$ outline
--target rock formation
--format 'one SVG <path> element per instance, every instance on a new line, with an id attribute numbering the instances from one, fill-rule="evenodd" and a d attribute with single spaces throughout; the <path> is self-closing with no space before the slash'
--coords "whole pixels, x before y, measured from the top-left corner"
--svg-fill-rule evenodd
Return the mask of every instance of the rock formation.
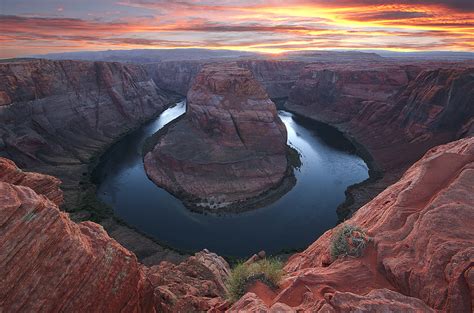
<path id="1" fill-rule="evenodd" d="M 0 311 L 9 312 L 59 312 L 149 312 L 162 311 L 174 312 L 178 310 L 193 311 L 207 310 L 224 302 L 221 298 L 225 292 L 224 281 L 229 269 L 228 264 L 221 258 L 207 251 L 197 253 L 178 266 L 167 262 L 148 268 L 138 263 L 135 255 L 110 238 L 100 225 L 90 222 L 75 223 L 70 220 L 67 214 L 59 211 L 57 204 L 61 192 L 58 188 L 59 179 L 40 174 L 20 172 L 12 161 L 0 158 L 0 246 L 0 264 Z"/>
<path id="2" fill-rule="evenodd" d="M 58 192 L 55 179 L 48 177 L 42 177 L 43 181 L 53 180 L 49 189 L 43 189 L 44 194 L 38 193 L 26 185 L 19 185 L 23 181 L 28 181 L 30 175 L 34 177 L 40 174 L 22 174 L 24 178 L 20 180 L 11 175 L 3 176 L 0 183 L 0 228 L 2 229 L 0 259 L 1 266 L 0 281 L 0 308 L 8 312 L 21 311 L 37 312 L 42 311 L 50 312 L 57 311 L 115 311 L 136 309 L 137 311 L 148 312 L 153 308 L 153 290 L 150 283 L 145 277 L 142 269 L 133 254 L 108 237 L 102 226 L 89 222 L 77 224 L 70 221 L 66 213 L 60 212 L 56 204 L 46 197 Z M 12 172 L 12 163 L 2 159 L 0 172 Z"/>
<path id="3" fill-rule="evenodd" d="M 235 62 L 239 67 L 247 69 L 251 71 L 255 79 L 259 81 L 263 86 L 271 99 L 281 98 L 285 98 L 289 95 L 291 88 L 297 80 L 301 71 L 307 64 L 303 62 L 294 61 L 250 59 L 248 60 L 236 60 Z M 191 87 L 194 79 L 203 67 L 212 63 L 222 63 L 222 61 L 170 61 L 148 64 L 145 66 L 148 72 L 158 86 L 163 89 L 172 91 L 185 96 Z"/>
<path id="4" fill-rule="evenodd" d="M 307 64 L 303 62 L 279 60 L 242 60 L 240 61 L 236 61 L 239 67 L 245 68 L 251 71 L 253 75 L 263 86 L 271 99 L 286 98 L 288 97 L 292 87 L 299 77 L 300 72 Z"/>
<path id="5" fill-rule="evenodd" d="M 290 175 L 291 170 L 287 160 L 288 148 L 286 144 L 287 135 L 285 126 L 279 118 L 275 106 L 259 83 L 253 79 L 250 71 L 231 65 L 206 66 L 195 79 L 193 86 L 188 93 L 187 111 L 183 118 L 167 127 L 159 133 L 155 147 L 145 157 L 145 166 L 148 176 L 158 185 L 182 197 L 188 204 L 197 208 L 218 209 L 241 206 L 241 202 L 259 197 L 267 191 L 280 185 L 286 176 Z"/>
<path id="6" fill-rule="evenodd" d="M 344 257 L 331 262 L 330 251 L 330 242 L 335 229 L 328 231 L 303 252 L 290 258 L 285 267 L 287 274 L 277 295 L 272 299 L 260 298 L 257 294 L 248 293 L 230 309 L 250 311 L 267 310 L 271 307 L 275 312 L 295 310 L 329 312 L 346 312 L 356 310 L 378 311 L 390 309 L 394 311 L 414 312 L 438 310 L 452 312 L 471 312 L 474 286 L 473 272 L 474 252 L 474 229 L 471 224 L 474 219 L 474 197 L 472 191 L 474 184 L 474 138 L 470 137 L 432 149 L 409 169 L 398 182 L 391 186 L 362 208 L 346 223 L 364 228 L 372 240 L 361 258 Z"/>
<path id="7" fill-rule="evenodd" d="M 141 66 L 116 63 L 35 60 L 0 63 L 0 155 L 13 159 L 21 167 L 57 176 L 63 181 L 62 187 L 65 192 L 66 206 L 77 207 L 81 198 L 81 180 L 87 180 L 91 158 L 101 152 L 119 137 L 164 110 L 168 101 L 163 92 L 157 88 Z"/>
<path id="8" fill-rule="evenodd" d="M 474 111 L 474 81 L 473 76 L 474 68 L 463 69 L 454 67 L 450 68 L 423 71 L 417 66 L 402 66 L 389 64 L 368 69 L 355 66 L 345 67 L 326 65 L 312 65 L 305 68 L 290 94 L 286 107 L 299 114 L 334 125 L 363 146 L 373 160 L 373 168 L 386 173 L 384 179 L 374 184 L 359 185 L 357 191 L 351 192 L 354 202 L 349 211 L 354 211 L 381 191 L 388 185 L 396 181 L 407 167 L 422 156 L 431 147 L 461 138 L 472 130 Z"/>

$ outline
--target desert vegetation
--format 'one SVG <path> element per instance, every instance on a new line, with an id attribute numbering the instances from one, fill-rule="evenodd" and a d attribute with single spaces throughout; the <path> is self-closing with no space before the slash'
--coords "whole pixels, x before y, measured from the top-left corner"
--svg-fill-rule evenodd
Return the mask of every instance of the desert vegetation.
<path id="1" fill-rule="evenodd" d="M 360 227 L 348 224 L 344 224 L 337 228 L 331 240 L 330 252 L 332 260 L 336 260 L 337 258 L 347 256 L 358 257 L 362 255 L 366 247 L 369 240 L 364 230 Z"/>
<path id="2" fill-rule="evenodd" d="M 241 298 L 246 292 L 253 282 L 259 280 L 272 288 L 277 289 L 283 274 L 283 264 L 279 259 L 273 258 L 266 258 L 257 262 L 249 263 L 239 262 L 232 270 L 226 283 L 227 289 L 227 298 L 232 302 L 234 302 Z"/>

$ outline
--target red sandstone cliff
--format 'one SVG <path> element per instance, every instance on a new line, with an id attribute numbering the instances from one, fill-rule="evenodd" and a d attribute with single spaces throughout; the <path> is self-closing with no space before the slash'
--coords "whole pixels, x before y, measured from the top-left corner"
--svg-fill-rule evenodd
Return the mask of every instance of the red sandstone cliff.
<path id="1" fill-rule="evenodd" d="M 205 251 L 197 253 L 178 266 L 163 261 L 160 265 L 148 268 L 138 263 L 135 255 L 110 238 L 100 225 L 90 222 L 75 223 L 70 220 L 67 214 L 59 211 L 57 205 L 62 195 L 58 188 L 59 180 L 50 176 L 34 173 L 22 172 L 9 160 L 0 157 L 0 312 L 155 312 L 198 311 L 210 309 L 220 304 L 225 291 L 223 283 L 229 269 L 227 263 L 215 254 Z"/>
<path id="2" fill-rule="evenodd" d="M 438 144 L 457 139 L 463 135 L 462 131 L 474 116 L 474 107 L 470 104 L 474 103 L 474 69 L 443 69 L 422 71 L 417 67 L 406 66 L 402 67 L 385 67 L 370 69 L 357 69 L 349 68 L 343 69 L 320 66 L 308 66 L 301 75 L 290 95 L 287 105 L 291 110 L 331 124 L 347 132 L 366 148 L 383 169 L 390 169 L 405 165 L 418 159 L 427 149 Z"/>
<path id="3" fill-rule="evenodd" d="M 145 155 L 145 168 L 149 177 L 157 184 L 176 194 L 180 195 L 191 204 L 201 208 L 216 210 L 225 208 L 234 207 L 242 202 L 257 197 L 280 184 L 288 173 L 289 166 L 287 160 L 286 129 L 277 114 L 275 106 L 263 88 L 252 76 L 250 71 L 231 65 L 206 66 L 195 79 L 193 86 L 188 93 L 187 111 L 184 117 L 161 132 L 154 149 Z"/>
<path id="4" fill-rule="evenodd" d="M 254 294 L 247 294 L 230 309 L 251 311 L 268 310 L 271 306 L 275 312 L 298 310 L 319 312 L 382 311 L 386 310 L 410 312 L 438 310 L 452 312 L 471 312 L 474 287 L 474 229 L 471 224 L 474 219 L 474 138 L 471 137 L 431 149 L 422 159 L 414 164 L 397 183 L 391 186 L 362 208 L 346 223 L 364 228 L 372 240 L 361 258 L 346 257 L 332 262 L 329 249 L 334 229 L 327 232 L 302 253 L 294 255 L 285 265 L 287 274 L 276 297 L 270 299 L 262 292 L 262 298 Z"/>

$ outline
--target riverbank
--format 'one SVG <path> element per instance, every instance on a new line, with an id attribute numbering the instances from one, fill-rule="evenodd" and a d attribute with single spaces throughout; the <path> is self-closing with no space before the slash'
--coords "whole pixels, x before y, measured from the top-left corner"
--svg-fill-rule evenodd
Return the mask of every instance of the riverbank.
<path id="1" fill-rule="evenodd" d="M 73 207 L 66 207 L 61 208 L 68 212 L 74 222 L 93 221 L 103 226 L 109 235 L 129 250 L 133 252 L 141 262 L 149 266 L 157 264 L 165 260 L 169 262 L 178 264 L 196 251 L 187 251 L 175 249 L 127 224 L 125 221 L 114 215 L 114 209 L 102 201 L 97 195 L 97 184 L 96 171 L 101 165 L 104 155 L 113 149 L 120 142 L 135 132 L 146 124 L 158 118 L 164 111 L 175 106 L 181 101 L 182 97 L 177 95 L 170 95 L 170 103 L 161 110 L 151 117 L 142 121 L 135 127 L 129 129 L 112 142 L 95 153 L 89 160 L 87 173 L 83 173 L 80 183 L 81 189 L 80 194 L 81 200 Z"/>

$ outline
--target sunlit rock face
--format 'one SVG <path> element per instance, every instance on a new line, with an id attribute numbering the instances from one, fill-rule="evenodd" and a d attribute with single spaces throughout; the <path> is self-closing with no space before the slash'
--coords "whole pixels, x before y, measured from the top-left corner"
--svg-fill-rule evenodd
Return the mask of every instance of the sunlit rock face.
<path id="1" fill-rule="evenodd" d="M 231 64 L 206 66 L 195 79 L 192 87 L 188 93 L 188 102 L 187 111 L 183 118 L 167 127 L 159 135 L 154 149 L 145 156 L 145 167 L 148 175 L 155 183 L 199 207 L 214 209 L 228 208 L 256 197 L 280 184 L 288 173 L 287 148 L 287 133 L 284 125 L 278 116 L 276 108 L 261 85 L 254 79 L 250 71 Z"/>
<path id="2" fill-rule="evenodd" d="M 101 226 L 91 222 L 75 223 L 70 220 L 67 214 L 59 210 L 56 202 L 62 194 L 58 187 L 59 179 L 40 174 L 21 172 L 12 161 L 0 158 L 0 228 L 2 229 L 0 259 L 2 266 L 0 270 L 0 307 L 7 312 L 23 311 L 34 312 L 42 311 L 51 312 L 67 311 L 72 312 L 84 311 L 99 312 L 128 311 L 149 312 L 154 308 L 153 290 L 134 254 L 124 248 L 108 236 Z"/>

